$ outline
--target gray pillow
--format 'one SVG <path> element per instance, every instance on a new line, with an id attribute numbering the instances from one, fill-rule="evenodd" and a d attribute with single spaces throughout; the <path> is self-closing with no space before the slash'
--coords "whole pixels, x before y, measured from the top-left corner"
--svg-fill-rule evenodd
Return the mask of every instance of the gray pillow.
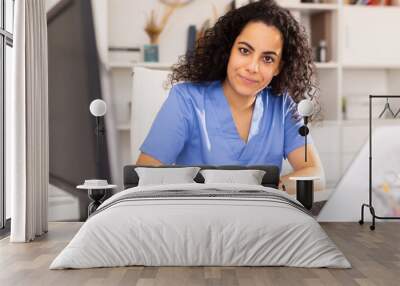
<path id="1" fill-rule="evenodd" d="M 192 167 L 172 168 L 142 167 L 138 167 L 134 169 L 138 175 L 139 179 L 138 186 L 154 185 L 177 184 L 191 183 L 195 183 L 193 179 L 195 178 L 200 169 L 199 167 Z"/>
<path id="2" fill-rule="evenodd" d="M 206 169 L 206 170 L 199 171 L 204 178 L 206 183 L 229 183 L 244 184 L 257 185 L 261 185 L 264 176 L 266 172 L 262 170 L 226 170 L 210 169 Z"/>

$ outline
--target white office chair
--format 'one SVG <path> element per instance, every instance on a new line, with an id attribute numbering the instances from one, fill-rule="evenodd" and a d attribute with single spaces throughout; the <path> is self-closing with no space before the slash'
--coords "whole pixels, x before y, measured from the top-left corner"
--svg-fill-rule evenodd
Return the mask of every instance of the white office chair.
<path id="1" fill-rule="evenodd" d="M 155 118 L 163 103 L 167 97 L 170 89 L 165 87 L 170 70 L 166 69 L 161 70 L 154 68 L 150 68 L 138 66 L 134 68 L 133 81 L 131 128 L 131 139 L 132 161 L 135 163 L 140 153 L 140 147 L 148 133 Z"/>

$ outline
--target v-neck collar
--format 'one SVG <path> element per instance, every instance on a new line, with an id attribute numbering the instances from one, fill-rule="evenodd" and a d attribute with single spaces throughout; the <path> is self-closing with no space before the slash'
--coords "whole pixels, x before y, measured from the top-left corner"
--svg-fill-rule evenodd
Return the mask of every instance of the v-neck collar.
<path id="1" fill-rule="evenodd" d="M 263 91 L 261 91 L 257 94 L 254 106 L 248 138 L 246 142 L 241 138 L 235 124 L 231 110 L 230 106 L 227 99 L 224 94 L 222 83 L 223 82 L 219 81 L 215 83 L 211 97 L 214 104 L 215 114 L 219 122 L 220 130 L 233 138 L 239 139 L 243 146 L 246 146 L 252 141 L 250 140 L 260 132 L 262 119 L 264 110 L 264 107 L 262 95 Z"/>

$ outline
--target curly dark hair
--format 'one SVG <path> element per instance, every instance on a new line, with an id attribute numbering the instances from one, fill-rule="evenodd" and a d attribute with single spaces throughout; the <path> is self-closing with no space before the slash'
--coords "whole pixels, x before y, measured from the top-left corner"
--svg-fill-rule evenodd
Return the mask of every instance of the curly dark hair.
<path id="1" fill-rule="evenodd" d="M 291 96 L 296 103 L 308 96 L 312 98 L 316 96 L 314 81 L 314 65 L 310 48 L 305 30 L 293 17 L 288 10 L 281 7 L 272 0 L 260 0 L 230 11 L 218 19 L 215 25 L 206 31 L 202 37 L 198 39 L 195 49 L 184 56 L 180 57 L 178 63 L 173 66 L 169 81 L 171 85 L 181 81 L 188 81 L 196 83 L 219 80 L 224 81 L 227 75 L 227 66 L 231 50 L 236 39 L 246 25 L 251 22 L 262 22 L 269 26 L 274 26 L 281 32 L 283 40 L 283 48 L 282 57 L 283 65 L 279 74 L 272 79 L 270 86 L 275 94 L 280 95 L 286 92 Z"/>

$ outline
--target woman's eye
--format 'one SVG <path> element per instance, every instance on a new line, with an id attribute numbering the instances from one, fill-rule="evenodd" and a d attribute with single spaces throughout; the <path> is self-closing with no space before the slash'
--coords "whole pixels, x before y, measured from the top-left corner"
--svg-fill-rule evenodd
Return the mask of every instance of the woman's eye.
<path id="1" fill-rule="evenodd" d="M 267 63 L 273 63 L 274 59 L 273 58 L 269 56 L 265 56 L 263 59 L 264 62 Z"/>
<path id="2" fill-rule="evenodd" d="M 249 50 L 245 48 L 239 48 L 240 53 L 241 53 L 245 55 L 249 54 Z"/>

